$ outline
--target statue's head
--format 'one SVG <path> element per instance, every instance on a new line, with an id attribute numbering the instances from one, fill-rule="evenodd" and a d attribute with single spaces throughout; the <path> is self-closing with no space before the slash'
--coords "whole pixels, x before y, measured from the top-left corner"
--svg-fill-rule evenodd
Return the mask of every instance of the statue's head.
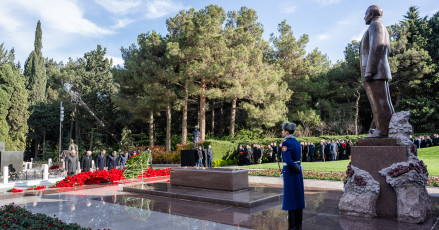
<path id="1" fill-rule="evenodd" d="M 366 24 L 366 25 L 370 25 L 371 22 L 373 18 L 378 17 L 382 17 L 383 13 L 383 11 L 381 7 L 377 5 L 372 5 L 367 8 L 364 19 Z"/>
<path id="2" fill-rule="evenodd" d="M 71 144 L 74 144 L 74 140 L 72 138 L 71 140 Z"/>

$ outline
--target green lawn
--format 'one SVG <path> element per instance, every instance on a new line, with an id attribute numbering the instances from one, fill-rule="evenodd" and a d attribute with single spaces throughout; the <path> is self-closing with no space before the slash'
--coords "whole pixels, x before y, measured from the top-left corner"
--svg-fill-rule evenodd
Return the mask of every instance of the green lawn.
<path id="1" fill-rule="evenodd" d="M 342 161 L 316 162 L 303 162 L 304 170 L 309 171 L 334 172 L 342 172 L 346 171 L 347 166 L 350 161 L 348 160 L 344 160 Z M 426 164 L 429 172 L 429 176 L 439 176 L 439 147 L 429 147 L 431 148 L 420 149 L 418 153 L 419 158 Z M 267 164 L 262 164 L 246 166 L 242 166 L 241 168 L 254 169 L 259 169 L 278 168 L 278 163 L 265 163 Z"/>

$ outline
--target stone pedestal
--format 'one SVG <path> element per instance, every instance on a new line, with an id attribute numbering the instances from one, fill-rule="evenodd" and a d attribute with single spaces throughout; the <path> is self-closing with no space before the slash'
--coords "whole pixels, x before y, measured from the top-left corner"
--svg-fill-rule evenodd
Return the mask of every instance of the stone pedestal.
<path id="1" fill-rule="evenodd" d="M 394 189 L 386 182 L 386 178 L 380 175 L 379 171 L 396 163 L 408 160 L 410 150 L 408 146 L 396 146 L 396 139 L 386 138 L 381 139 L 366 139 L 358 140 L 358 146 L 351 148 L 351 163 L 352 165 L 370 173 L 375 180 L 379 182 L 380 186 L 380 194 L 376 203 L 376 212 L 378 217 L 391 218 L 397 218 L 397 198 Z"/>
<path id="2" fill-rule="evenodd" d="M 248 171 L 243 169 L 221 168 L 203 168 L 199 169 L 182 167 L 183 168 L 172 168 L 170 174 L 170 181 L 171 185 L 190 187 L 209 189 L 221 190 L 230 191 L 235 191 L 249 188 L 248 179 Z"/>
<path id="3" fill-rule="evenodd" d="M 48 164 L 43 164 L 43 180 L 48 180 L 48 175 L 49 175 L 48 171 L 49 173 L 49 168 Z"/>

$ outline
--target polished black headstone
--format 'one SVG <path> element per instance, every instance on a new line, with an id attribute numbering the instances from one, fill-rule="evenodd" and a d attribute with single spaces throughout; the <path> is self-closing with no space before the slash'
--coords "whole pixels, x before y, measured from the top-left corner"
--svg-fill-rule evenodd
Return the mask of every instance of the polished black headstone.
<path id="1" fill-rule="evenodd" d="M 0 142 L 0 159 L 1 171 L 3 174 L 3 168 L 4 166 L 8 166 L 10 174 L 11 173 L 19 173 L 23 171 L 23 151 L 5 151 L 5 144 L 4 142 Z"/>

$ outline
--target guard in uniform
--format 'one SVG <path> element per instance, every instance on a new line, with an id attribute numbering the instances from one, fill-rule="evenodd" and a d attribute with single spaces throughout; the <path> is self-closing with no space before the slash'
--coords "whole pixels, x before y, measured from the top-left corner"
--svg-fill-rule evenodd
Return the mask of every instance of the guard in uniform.
<path id="1" fill-rule="evenodd" d="M 304 188 L 302 171 L 300 159 L 301 159 L 301 147 L 299 142 L 298 142 L 293 134 L 296 128 L 296 124 L 288 122 L 284 122 L 282 126 L 282 136 L 284 140 L 282 144 L 282 159 L 284 163 L 282 174 L 284 185 L 283 202 L 282 209 L 288 211 L 288 230 L 301 230 L 302 222 L 303 210 L 305 207 Z"/>

